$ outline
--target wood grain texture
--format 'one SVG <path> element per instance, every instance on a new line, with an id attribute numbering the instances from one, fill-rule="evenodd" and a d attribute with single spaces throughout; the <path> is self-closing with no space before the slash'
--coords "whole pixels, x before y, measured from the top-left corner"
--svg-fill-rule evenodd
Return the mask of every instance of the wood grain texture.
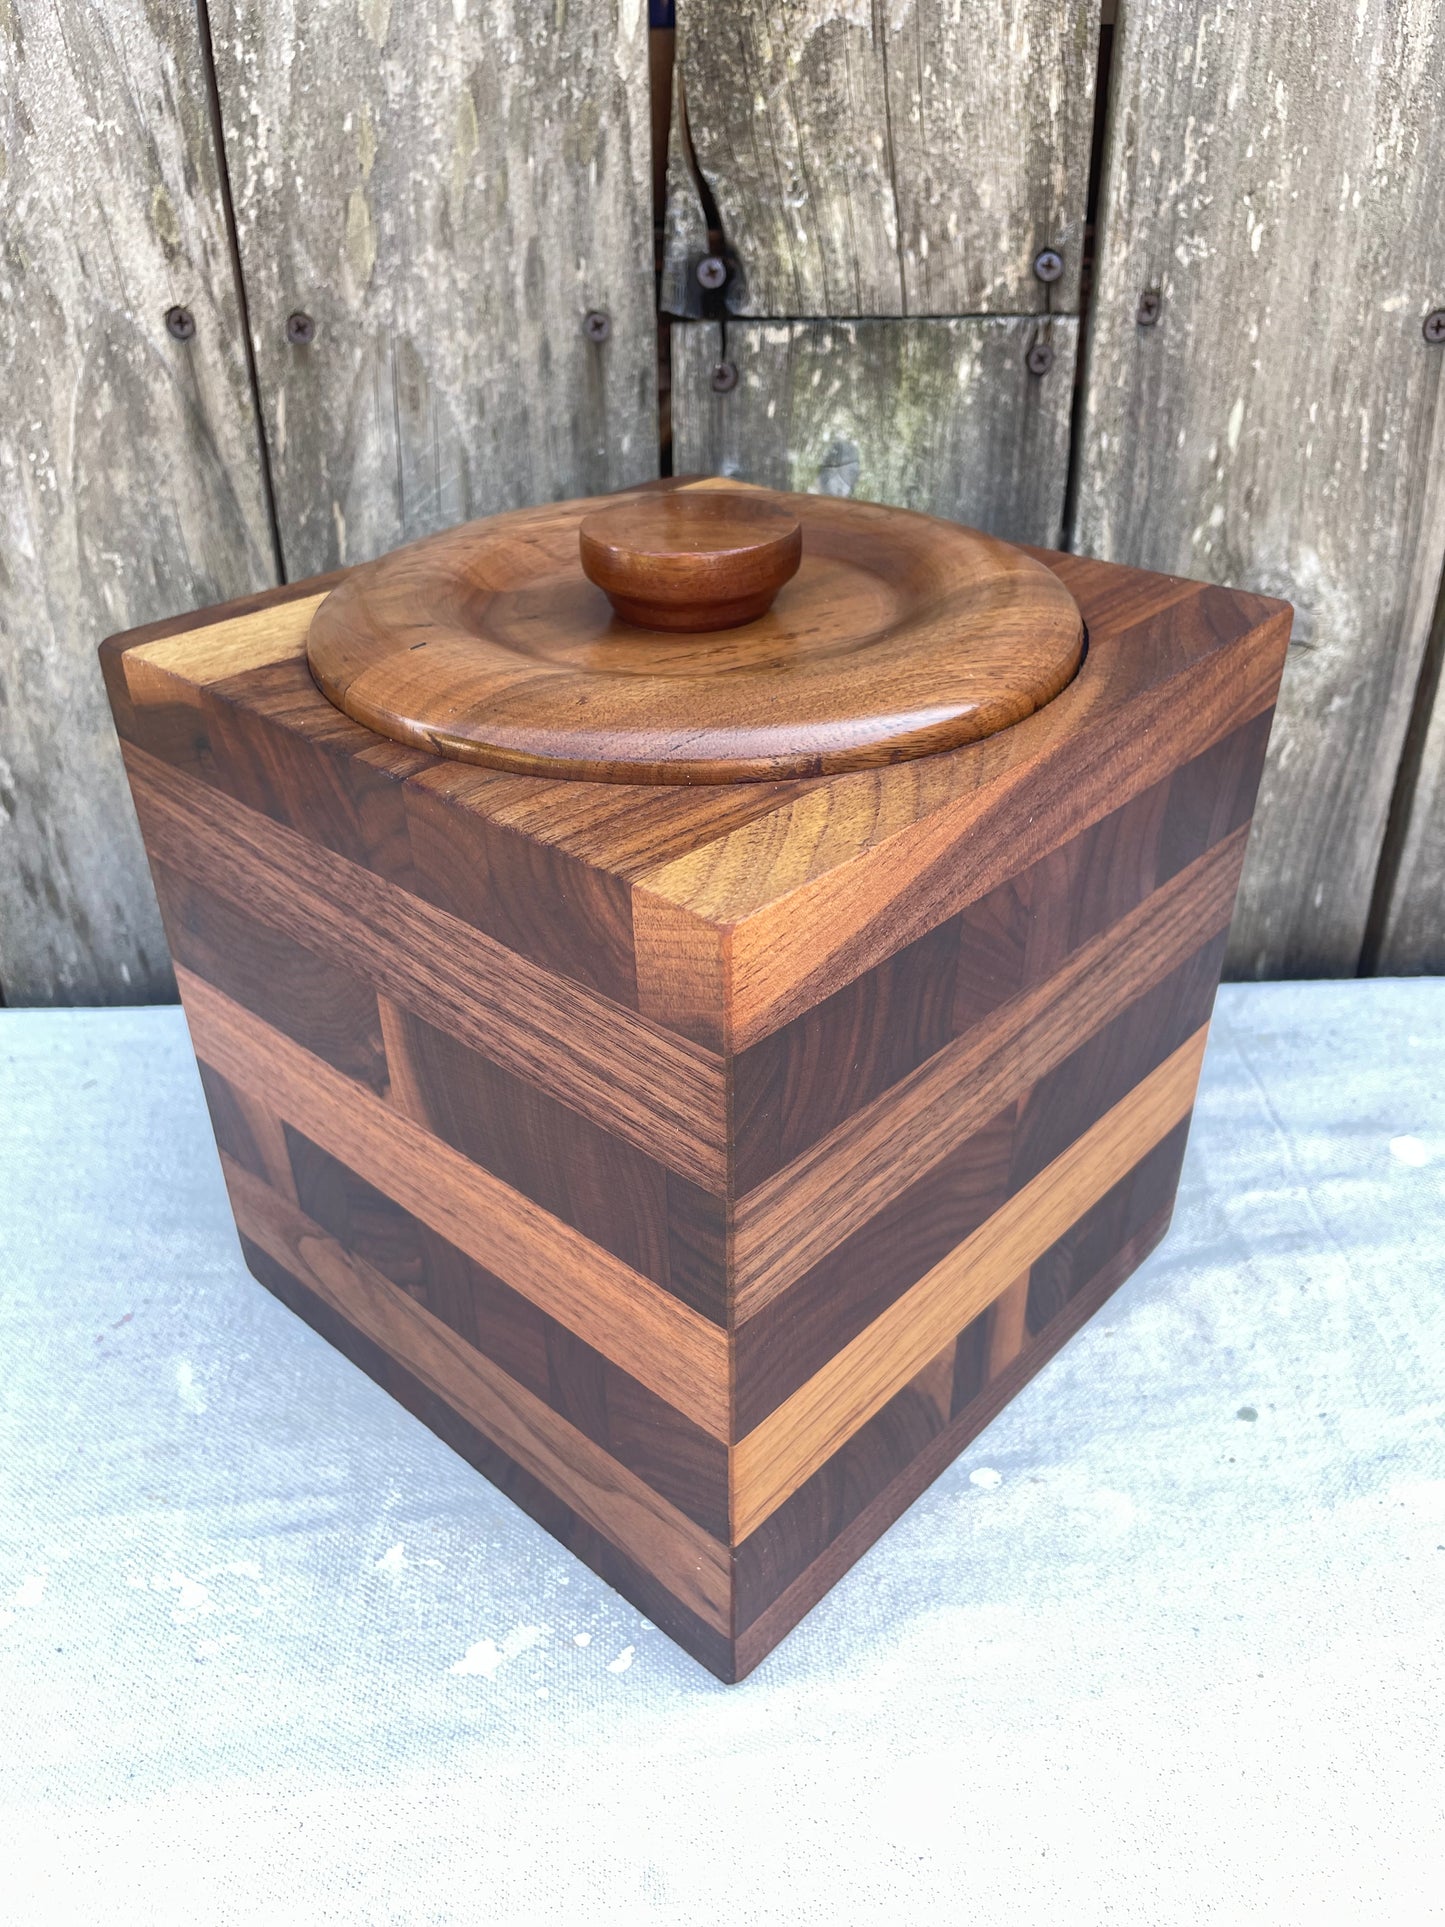
<path id="1" fill-rule="evenodd" d="M 513 1378 L 717 1538 L 727 1537 L 727 1448 L 560 1323 L 290 1125 L 277 1127 L 284 1142 L 289 1185 L 273 1185 L 356 1258 L 365 1260 Z M 241 1144 L 237 1160 L 254 1171 L 253 1135 Z"/>
<path id="2" fill-rule="evenodd" d="M 1381 874 L 1383 892 L 1378 933 L 1365 964 L 1376 974 L 1445 974 L 1445 680 L 1440 672 L 1445 661 L 1445 580 L 1442 576 L 1441 592 L 1398 782 L 1396 804 Z"/>
<path id="3" fill-rule="evenodd" d="M 226 1181 L 241 1230 L 281 1265 L 436 1392 L 600 1532 L 659 1575 L 676 1599 L 720 1630 L 730 1629 L 729 1559 L 724 1547 L 367 1263 L 353 1255 L 241 1166 L 224 1158 Z"/>
<path id="4" fill-rule="evenodd" d="M 151 629 L 104 650 L 215 1125 L 242 1208 L 247 1258 L 257 1276 L 725 1679 L 746 1668 L 1047 1354 L 1098 1290 L 1124 1276 L 1168 1218 L 1289 618 L 1271 602 L 1068 557 L 1040 557 L 1077 599 L 1090 631 L 1085 670 L 1043 711 L 968 748 L 817 782 L 705 787 L 685 793 L 532 778 L 449 762 L 376 737 L 327 703 L 304 665 L 304 610 L 214 611 L 196 635 Z"/>
<path id="5" fill-rule="evenodd" d="M 735 1446 L 731 1465 L 733 1538 L 742 1541 L 959 1331 L 988 1306 L 1090 1206 L 1190 1112 L 1206 1037 L 1203 1030 L 1182 1046 L 998 1211 Z"/>
<path id="6" fill-rule="evenodd" d="M 242 340 L 193 9 L 162 10 L 130 0 L 98 8 L 68 3 L 0 13 L 0 232 L 0 351 L 8 402 L 0 412 L 0 475 L 6 530 L 0 593 L 0 985 L 9 1004 L 146 1002 L 173 994 L 168 958 L 91 651 L 97 634 L 272 581 L 273 561 Z M 168 335 L 165 316 L 176 305 L 189 311 L 195 333 L 184 343 Z"/>
<path id="7" fill-rule="evenodd" d="M 735 1554 L 735 1634 L 732 1677 L 743 1679 L 848 1569 L 967 1446 L 1155 1248 L 1167 1229 L 1173 1202 L 1166 1205 L 1070 1301 L 1041 1336 L 1027 1346 L 999 1375 L 981 1384 L 945 1426 L 934 1431 L 926 1444 L 887 1480 L 880 1480 L 865 1502 L 832 1506 L 823 1533 L 815 1535 L 810 1558 L 795 1558 L 793 1572 L 778 1557 L 770 1530 L 786 1509 L 774 1514 Z M 822 1480 L 834 1466 L 857 1489 L 849 1446 L 814 1478 Z M 794 1499 L 812 1497 L 805 1486 Z M 787 1577 L 779 1587 L 779 1566 Z"/>
<path id="8" fill-rule="evenodd" d="M 770 608 L 779 590 L 796 575 L 802 556 L 802 529 L 796 513 L 756 491 L 678 491 L 643 496 L 585 518 L 579 529 L 580 562 L 587 579 L 603 589 L 620 620 L 671 632 L 699 632 L 754 621 Z"/>
<path id="9" fill-rule="evenodd" d="M 521 953 L 714 1048 L 743 1048 L 789 1021 L 1070 835 L 1269 708 L 1286 630 L 1278 604 L 1057 555 L 1049 565 L 1077 598 L 1090 630 L 1090 656 L 1076 681 L 1042 713 L 1000 736 L 987 751 L 941 755 L 820 785 L 753 785 L 686 791 L 538 782 L 426 759 L 365 733 L 320 698 L 299 656 L 195 692 L 201 703 L 120 716 L 130 740 L 330 848 L 389 877 Z M 114 683 L 127 647 L 122 637 L 107 651 Z"/>
<path id="10" fill-rule="evenodd" d="M 635 1148 L 457 1042 L 453 1036 L 383 998 L 382 1015 L 392 1105 L 430 1133 L 642 1275 L 670 1289 L 667 1171 Z M 725 1319 L 723 1281 L 720 1277 L 705 1303 L 694 1306 L 720 1325 Z"/>
<path id="11" fill-rule="evenodd" d="M 373 556 L 403 540 L 485 511 L 646 479 L 657 468 L 646 16 L 636 8 L 535 9 L 516 0 L 471 9 L 436 0 L 401 7 L 382 0 L 320 12 L 288 0 L 214 0 L 210 10 L 233 196 L 287 567 L 294 574 Z M 316 324 L 309 346 L 287 341 L 287 317 L 300 310 Z M 589 310 L 611 318 L 610 337 L 594 343 L 582 329 Z"/>
<path id="12" fill-rule="evenodd" d="M 536 966 L 427 903 L 174 771 L 143 751 L 127 748 L 126 757 L 154 859 L 234 901 L 261 926 L 305 946 L 331 966 L 361 977 L 512 1073 L 530 1081 L 698 1184 L 720 1186 L 727 1174 L 725 1088 L 721 1064 L 703 1051 Z"/>
<path id="13" fill-rule="evenodd" d="M 760 489 L 640 493 L 599 511 L 592 501 L 495 516 L 407 547 L 354 571 L 322 604 L 311 619 L 307 656 L 320 689 L 358 723 L 408 747 L 517 774 L 608 782 L 716 784 L 804 777 L 893 763 L 994 735 L 1045 704 L 1075 676 L 1084 644 L 1078 605 L 1053 573 L 1014 547 L 929 516 Z M 775 529 L 776 568 L 749 621 L 717 601 L 723 581 L 698 591 L 699 572 L 717 576 L 718 558 L 701 554 L 703 529 L 735 529 L 749 517 Z M 645 580 L 672 573 L 667 619 L 640 608 L 635 621 L 615 611 L 620 584 L 630 579 L 634 598 L 645 595 L 635 556 L 630 578 L 589 530 L 619 527 L 650 546 Z M 699 622 L 685 589 L 713 597 Z"/>
<path id="14" fill-rule="evenodd" d="M 199 1062 L 198 1071 L 219 1150 L 294 1205 L 299 1203 L 284 1126 L 272 1111 L 232 1085 L 210 1066 Z"/>
<path id="15" fill-rule="evenodd" d="M 1245 831 L 1237 830 L 1069 958 L 1060 970 L 1009 1001 L 849 1117 L 778 1173 L 737 1201 L 733 1243 L 734 1303 L 739 1318 L 749 1318 L 980 1129 L 1004 1107 L 1016 1103 L 1069 1058 L 1085 1039 L 1183 966 L 1208 940 L 1227 928 L 1244 851 Z"/>
<path id="16" fill-rule="evenodd" d="M 1075 682 L 1043 709 L 985 745 L 799 789 L 768 814 L 639 877 L 633 886 L 633 921 L 642 944 L 657 924 L 677 950 L 666 973 L 647 981 L 642 1006 L 660 1022 L 669 1022 L 669 995 L 679 995 L 678 1025 L 701 1040 L 743 1050 L 1076 833 L 1271 707 L 1289 621 L 1280 604 L 1200 589 L 1171 600 L 1169 579 L 1154 578 L 1162 606 L 1115 631 L 1094 622 L 1086 592 L 1078 595 L 1091 636 L 1088 656 Z M 726 1002 L 706 1018 L 704 1000 L 719 979 L 727 983 Z M 1081 591 L 1089 575 L 1082 569 L 1071 578 Z M 689 930 L 685 956 L 677 933 Z"/>
<path id="17" fill-rule="evenodd" d="M 384 1041 L 376 992 L 369 983 L 348 969 L 322 959 L 312 948 L 253 919 L 246 905 L 219 895 L 170 869 L 163 861 L 153 861 L 153 871 L 174 961 L 335 1070 L 384 1097 L 392 1079 Z"/>
<path id="18" fill-rule="evenodd" d="M 994 1301 L 990 1325 L 986 1371 L 989 1378 L 993 1378 L 1013 1362 L 1023 1349 L 1028 1337 L 1026 1314 L 1029 1294 L 1029 1272 L 1024 1272 L 1002 1291 Z"/>
<path id="19" fill-rule="evenodd" d="M 871 1325 L 919 1279 L 993 1216 L 1009 1200 L 1018 1106 L 1009 1103 L 943 1158 L 917 1176 L 848 1235 L 828 1249 L 800 1276 L 752 1311 L 743 1293 L 737 1293 L 734 1333 L 734 1425 L 740 1435 L 757 1426 L 843 1347 Z"/>
<path id="20" fill-rule="evenodd" d="M 127 691 L 133 701 L 140 704 L 184 700 L 182 692 L 186 686 L 207 687 L 249 670 L 295 659 L 297 625 L 308 622 L 325 596 L 303 595 L 279 604 L 128 648 L 121 659 Z"/>
<path id="21" fill-rule="evenodd" d="M 716 1538 L 727 1538 L 727 1448 L 535 1305 L 257 1101 L 202 1064 L 201 1078 L 220 1151 L 297 1208 L 355 1258 L 374 1268 Z"/>
<path id="22" fill-rule="evenodd" d="M 1440 304 L 1445 221 L 1437 183 L 1445 166 L 1445 22 L 1430 0 L 1355 10 L 1328 5 L 1267 9 L 1134 0 L 1119 13 L 1081 455 L 1075 545 L 1096 555 L 1287 594 L 1297 607 L 1295 636 L 1236 927 L 1231 969 L 1245 976 L 1348 974 L 1356 969 L 1394 780 L 1445 555 L 1445 357 L 1422 339 L 1422 318 Z M 1139 328 L 1135 310 L 1145 288 L 1162 295 L 1158 325 Z"/>
<path id="23" fill-rule="evenodd" d="M 1010 540 L 1057 547 L 1062 525 L 1078 322 L 1060 317 L 1039 320 L 978 318 L 884 321 L 705 322 L 671 327 L 673 458 L 678 469 L 715 472 L 780 489 L 897 504 L 958 521 Z M 732 391 L 715 393 L 712 372 L 723 359 L 738 370 Z M 1026 358 L 1039 345 L 1052 351 L 1052 365 L 1042 376 L 1030 373 Z"/>
<path id="24" fill-rule="evenodd" d="M 742 315 L 917 315 L 1043 311 L 1051 295 L 1065 312 L 1077 306 L 1094 91 L 1098 9 L 1090 0 L 984 0 L 984 5 L 928 0 L 903 8 L 842 8 L 810 0 L 782 9 L 759 0 L 693 0 L 678 11 L 676 109 L 685 101 L 688 154 L 714 198 L 727 248 L 739 265 L 725 292 L 730 312 Z M 698 189 L 670 163 L 667 267 L 674 281 L 685 283 L 696 266 Z M 1034 255 L 1045 246 L 1062 250 L 1064 275 L 1050 290 L 1033 274 Z"/>
<path id="25" fill-rule="evenodd" d="M 1111 1269 L 1147 1224 L 1172 1207 L 1187 1143 L 1190 1119 L 1184 1118 L 1159 1141 L 1138 1164 L 1083 1213 L 1053 1245 L 1035 1261 L 1027 1274 L 1024 1311 L 1024 1345 L 1031 1344 L 1055 1322 L 1064 1309 L 1102 1271 Z"/>
<path id="26" fill-rule="evenodd" d="M 562 1544 L 719 1677 L 730 1680 L 733 1669 L 732 1641 L 724 1633 L 681 1605 L 658 1578 L 560 1500 L 544 1482 L 503 1452 L 487 1434 L 460 1414 L 454 1404 L 411 1371 L 249 1237 L 241 1235 L 241 1248 L 248 1269 L 270 1292 L 402 1405 Z"/>
<path id="27" fill-rule="evenodd" d="M 729 1436 L 726 1334 L 675 1298 L 412 1123 L 377 1097 L 275 1032 L 183 968 L 177 975 L 198 1056 L 234 1086 L 251 1095 L 570 1329 L 716 1438 Z"/>
<path id="28" fill-rule="evenodd" d="M 745 1195 L 969 1029 L 990 1019 L 1014 998 L 1044 982 L 1081 948 L 1210 851 L 1211 869 L 1225 854 L 1214 847 L 1247 824 L 1267 741 L 1269 717 L 1266 712 L 1083 830 L 732 1060 L 735 1188 Z"/>

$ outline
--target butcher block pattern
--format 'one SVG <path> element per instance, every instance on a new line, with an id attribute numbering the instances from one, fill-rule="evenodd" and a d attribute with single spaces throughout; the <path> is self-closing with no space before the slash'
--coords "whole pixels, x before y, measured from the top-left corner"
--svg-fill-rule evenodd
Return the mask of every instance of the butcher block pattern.
<path id="1" fill-rule="evenodd" d="M 747 1673 L 1136 1266 L 1167 1228 L 1288 632 L 1284 604 L 1040 551 L 1079 602 L 1089 632 L 1085 665 L 1062 695 L 1012 730 L 957 751 L 818 781 L 669 789 L 540 780 L 447 762 L 376 737 L 328 704 L 305 667 L 307 623 L 333 577 L 112 639 L 102 649 L 108 685 L 246 1257 L 253 1273 L 719 1677 Z"/>

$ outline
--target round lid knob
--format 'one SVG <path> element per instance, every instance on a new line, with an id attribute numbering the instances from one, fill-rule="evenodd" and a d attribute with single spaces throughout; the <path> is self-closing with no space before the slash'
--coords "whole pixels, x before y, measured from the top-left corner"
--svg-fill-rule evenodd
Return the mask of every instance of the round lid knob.
<path id="1" fill-rule="evenodd" d="M 580 563 L 586 576 L 604 591 L 620 619 L 647 629 L 697 633 L 733 628 L 763 616 L 784 584 L 796 574 L 802 557 L 802 530 L 797 516 L 768 496 L 723 491 L 645 496 L 585 517 L 579 528 Z"/>

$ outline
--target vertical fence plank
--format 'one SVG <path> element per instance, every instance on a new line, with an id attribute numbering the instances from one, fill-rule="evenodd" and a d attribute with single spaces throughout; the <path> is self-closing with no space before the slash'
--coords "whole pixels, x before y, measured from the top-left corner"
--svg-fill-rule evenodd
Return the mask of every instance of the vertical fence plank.
<path id="1" fill-rule="evenodd" d="M 727 365 L 738 372 L 736 386 L 718 393 L 712 377 L 724 354 L 723 327 L 718 323 L 675 324 L 672 329 L 674 462 L 678 472 L 714 471 L 789 490 L 881 500 L 947 517 L 1017 540 L 1057 545 L 1063 510 L 1078 322 L 1070 316 L 1046 322 L 1013 317 L 915 321 L 728 322 L 725 343 Z M 1053 363 L 1043 375 L 1030 373 L 1025 356 L 1041 346 L 1050 349 Z"/>
<path id="2" fill-rule="evenodd" d="M 729 312 L 750 316 L 905 316 L 1063 312 L 1077 310 L 1099 23 L 1098 0 L 913 0 L 913 4 L 838 4 L 833 0 L 686 0 L 678 9 L 678 66 L 692 149 L 739 271 L 728 290 Z M 1051 289 L 1033 275 L 1034 255 L 1047 245 L 1061 250 L 1065 272 Z M 669 224 L 672 255 L 697 228 L 688 206 Z M 666 277 L 675 286 L 696 263 L 670 258 Z M 691 183 L 673 171 L 673 197 L 692 203 Z"/>
<path id="3" fill-rule="evenodd" d="M 1376 909 L 1379 920 L 1368 965 L 1379 975 L 1445 974 L 1445 675 L 1445 583 L 1442 579 L 1425 674 L 1397 789 L 1397 807 Z"/>
<path id="4" fill-rule="evenodd" d="M 1102 240 L 1089 348 L 1075 546 L 1110 558 L 1276 592 L 1295 602 L 1298 618 L 1235 927 L 1231 967 L 1242 975 L 1351 973 L 1357 966 L 1394 782 L 1445 552 L 1445 353 L 1424 341 L 1422 319 L 1442 302 L 1445 235 L 1445 22 L 1433 0 L 1369 7 L 1328 0 L 1278 7 L 1121 0 L 1101 210 Z M 1158 292 L 1158 321 L 1140 325 L 1140 297 Z"/>
<path id="5" fill-rule="evenodd" d="M 61 0 L 45 7 L 0 7 L 0 356 L 6 399 L 0 410 L 0 493 L 4 507 L 0 602 L 0 984 L 9 1003 L 125 1002 L 169 994 L 171 972 L 96 665 L 96 645 L 104 633 L 266 585 L 274 574 L 258 447 L 194 11 L 127 0 Z M 193 317 L 193 336 L 175 340 L 164 319 L 173 306 Z"/>
<path id="6" fill-rule="evenodd" d="M 217 76 L 285 561 L 292 575 L 352 562 L 471 515 L 650 478 L 657 470 L 647 17 L 643 1 L 540 7 L 527 0 L 461 7 L 452 0 L 211 0 Z M 308 346 L 287 339 L 290 314 L 309 315 L 316 331 Z M 593 341 L 583 328 L 589 311 L 607 316 L 608 339 Z"/>

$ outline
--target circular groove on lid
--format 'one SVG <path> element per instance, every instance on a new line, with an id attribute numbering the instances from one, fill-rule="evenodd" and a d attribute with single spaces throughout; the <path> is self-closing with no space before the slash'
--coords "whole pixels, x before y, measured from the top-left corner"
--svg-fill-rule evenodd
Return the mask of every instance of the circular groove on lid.
<path id="1" fill-rule="evenodd" d="M 580 566 L 579 531 L 585 519 L 649 511 L 678 497 L 655 491 L 508 512 L 429 538 L 352 571 L 313 615 L 307 652 L 317 684 L 344 713 L 385 736 L 455 759 L 531 775 L 637 783 L 712 783 L 816 776 L 909 759 L 976 741 L 1023 719 L 1066 686 L 1081 662 L 1084 628 L 1075 602 L 1052 571 L 999 539 L 913 512 L 834 498 L 717 490 L 776 511 L 801 527 L 801 562 L 765 614 L 742 625 L 681 633 L 624 622 Z"/>

